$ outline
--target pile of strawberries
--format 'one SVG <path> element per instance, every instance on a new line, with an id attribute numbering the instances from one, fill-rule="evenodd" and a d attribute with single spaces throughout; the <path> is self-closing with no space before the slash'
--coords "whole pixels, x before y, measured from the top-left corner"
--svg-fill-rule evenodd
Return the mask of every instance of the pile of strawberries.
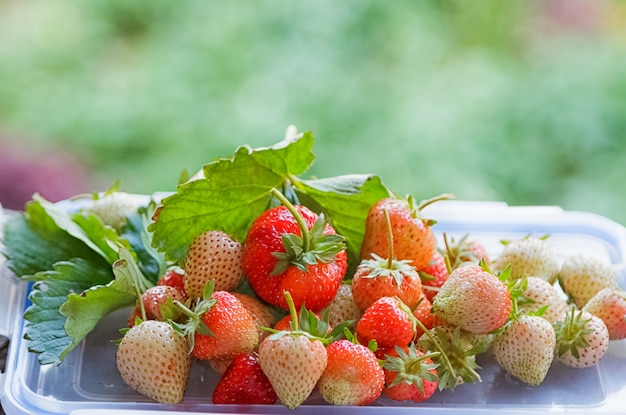
<path id="1" fill-rule="evenodd" d="M 190 244 L 184 263 L 167 271 L 155 286 L 145 291 L 129 319 L 129 327 L 117 348 L 117 366 L 124 381 L 135 390 L 162 404 L 182 402 L 190 369 L 195 360 L 206 360 L 221 376 L 211 398 L 215 404 L 274 404 L 279 402 L 293 410 L 315 391 L 331 405 L 369 405 L 383 395 L 393 400 L 419 402 L 430 398 L 436 390 L 453 389 L 461 384 L 481 381 L 476 356 L 490 351 L 502 369 L 531 387 L 541 384 L 555 359 L 574 368 L 595 365 L 607 350 L 609 341 L 626 337 L 626 296 L 617 286 L 611 265 L 581 253 L 560 261 L 544 238 L 528 237 L 506 243 L 493 261 L 480 242 L 467 238 L 437 240 L 431 227 L 434 223 L 420 214 L 426 203 L 416 206 L 412 199 L 384 198 L 370 208 L 357 266 L 350 268 L 343 236 L 337 234 L 328 220 L 305 206 L 291 204 L 280 192 L 272 193 L 280 204 L 265 211 L 253 224 L 245 241 L 238 242 L 220 230 L 206 230 Z"/>

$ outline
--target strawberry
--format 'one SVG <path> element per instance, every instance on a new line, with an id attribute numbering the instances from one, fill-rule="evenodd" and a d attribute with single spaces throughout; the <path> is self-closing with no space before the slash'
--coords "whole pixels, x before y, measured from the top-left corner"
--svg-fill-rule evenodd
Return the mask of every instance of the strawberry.
<path id="1" fill-rule="evenodd" d="M 494 271 L 498 272 L 510 267 L 510 279 L 518 279 L 527 276 L 533 276 L 542 278 L 551 283 L 556 282 L 559 270 L 559 261 L 557 255 L 548 243 L 545 237 L 540 238 L 529 236 L 524 238 L 512 241 L 503 241 L 504 246 L 493 267 Z"/>
<path id="2" fill-rule="evenodd" d="M 493 354 L 500 367 L 523 382 L 530 386 L 536 386 L 542 383 L 554 359 L 555 354 L 556 340 L 555 330 L 550 322 L 540 316 L 523 314 L 512 319 L 502 331 L 496 335 L 492 345 Z"/>
<path id="3" fill-rule="evenodd" d="M 590 313 L 601 318 L 607 327 L 610 340 L 618 340 L 626 338 L 626 292 L 618 288 L 604 288 L 594 295 L 585 305 L 582 310 Z"/>
<path id="4" fill-rule="evenodd" d="M 610 264 L 596 257 L 582 253 L 569 255 L 562 263 L 559 275 L 559 282 L 563 290 L 572 300 L 578 308 L 582 308 L 590 298 L 602 289 L 617 286 L 616 279 Z"/>
<path id="5" fill-rule="evenodd" d="M 421 279 L 422 287 L 424 293 L 431 303 L 441 287 L 449 277 L 449 272 L 445 257 L 440 251 L 436 250 L 433 255 L 427 266 L 419 270 L 419 274 Z"/>
<path id="6" fill-rule="evenodd" d="M 171 325 L 165 322 L 153 320 L 148 320 L 140 323 L 131 328 L 125 333 L 118 346 L 116 354 L 116 365 L 123 380 L 132 389 L 160 403 L 178 403 L 182 401 L 188 378 L 191 363 L 188 344 L 185 338 L 177 333 Z"/>
<path id="7" fill-rule="evenodd" d="M 486 334 L 499 328 L 507 321 L 511 308 L 511 297 L 507 285 L 487 269 L 477 265 L 465 265 L 454 270 L 433 300 L 433 312 L 451 324 L 475 334 Z"/>
<path id="8" fill-rule="evenodd" d="M 318 382 L 317 387 L 323 399 L 327 402 L 334 405 L 347 405 L 362 406 L 371 404 L 379 397 L 385 385 L 384 372 L 382 367 L 373 351 L 367 347 L 347 339 L 339 339 L 327 345 L 327 365 Z"/>
<path id="9" fill-rule="evenodd" d="M 212 398 L 214 404 L 275 404 L 278 398 L 269 381 L 262 370 L 256 352 L 241 353 L 235 357 L 225 371 L 215 387 Z"/>
<path id="10" fill-rule="evenodd" d="M 390 260 L 382 258 L 373 253 L 371 260 L 362 260 L 358 266 L 352 279 L 352 295 L 357 306 L 363 311 L 379 298 L 396 296 L 411 308 L 415 307 L 422 296 L 422 288 L 420 276 L 413 266 L 409 265 L 407 261 Z"/>
<path id="11" fill-rule="evenodd" d="M 521 296 L 518 300 L 519 310 L 523 312 L 536 312 L 540 309 L 547 306 L 544 312 L 541 316 L 552 323 L 559 320 L 562 320 L 569 308 L 567 301 L 554 285 L 542 278 L 530 276 L 526 279 Z"/>
<path id="12" fill-rule="evenodd" d="M 240 301 L 231 293 L 224 291 L 214 291 L 212 281 L 208 282 L 202 298 L 195 306 L 193 310 L 178 301 L 174 302 L 188 318 L 185 323 L 176 325 L 180 331 L 186 334 L 190 339 L 192 354 L 200 360 L 216 360 L 231 359 L 238 354 L 251 351 L 258 345 L 258 336 L 257 326 L 253 318 Z"/>
<path id="13" fill-rule="evenodd" d="M 440 390 L 448 389 L 452 390 L 464 383 L 474 383 L 482 381 L 477 370 L 481 368 L 476 362 L 476 356 L 486 351 L 491 345 L 492 335 L 478 335 L 465 331 L 438 318 L 433 328 L 425 332 L 415 342 L 417 348 L 424 353 L 432 352 L 431 357 L 434 363 L 438 364 L 437 370 L 438 376 L 438 386 Z"/>
<path id="14" fill-rule="evenodd" d="M 293 300 L 289 292 L 285 292 L 286 301 L 296 330 L 278 331 L 265 338 L 260 344 L 258 350 L 260 363 L 263 373 L 267 376 L 279 399 L 284 405 L 291 409 L 297 408 L 309 397 L 326 368 L 328 357 L 325 342 L 326 337 L 320 337 L 315 333 L 310 333 L 300 329 L 300 325 Z M 303 307 L 302 312 L 307 311 Z"/>
<path id="15" fill-rule="evenodd" d="M 165 272 L 158 280 L 156 285 L 167 286 L 171 286 L 175 288 L 184 295 L 185 301 L 188 297 L 185 291 L 184 284 L 184 270 L 179 267 L 173 267 L 165 271 Z"/>
<path id="16" fill-rule="evenodd" d="M 254 320 L 257 327 L 259 338 L 259 342 L 263 340 L 263 338 L 270 334 L 269 332 L 263 328 L 272 327 L 275 323 L 275 318 L 270 307 L 255 297 L 248 294 L 237 292 L 231 292 L 231 294 L 239 300 Z"/>
<path id="17" fill-rule="evenodd" d="M 309 310 L 318 311 L 329 305 L 335 295 L 347 269 L 347 257 L 344 240 L 325 220 L 324 215 L 317 215 L 306 207 L 300 205 L 294 206 L 279 192 L 273 190 L 273 194 L 284 204 L 268 209 L 253 222 L 246 238 L 242 260 L 244 269 L 253 290 L 261 299 L 280 308 L 287 309 L 284 291 L 289 291 L 298 309 L 304 304 Z"/>
<path id="18" fill-rule="evenodd" d="M 386 386 L 383 393 L 390 398 L 397 401 L 406 401 L 421 402 L 431 397 L 437 389 L 438 385 L 437 365 L 431 360 L 432 352 L 425 353 L 417 349 L 412 342 L 410 346 L 401 347 L 397 347 L 388 354 L 384 364 L 384 369 Z"/>
<path id="19" fill-rule="evenodd" d="M 448 256 L 448 257 L 452 271 L 462 265 L 465 265 L 469 263 L 478 264 L 482 259 L 485 263 L 489 263 L 489 255 L 485 246 L 479 241 L 469 239 L 469 234 L 463 235 L 458 241 L 453 238 L 449 239 L 446 233 L 443 234 L 444 246 L 443 253 Z"/>
<path id="20" fill-rule="evenodd" d="M 378 349 L 376 351 L 377 356 L 381 358 L 396 346 L 405 347 L 416 337 L 416 320 L 411 311 L 404 303 L 396 297 L 381 297 L 365 310 L 361 318 L 358 322 L 356 328 L 357 340 L 362 344 L 368 344 L 372 340 L 376 341 Z"/>
<path id="21" fill-rule="evenodd" d="M 92 201 L 83 208 L 83 213 L 88 214 L 92 214 L 98 216 L 104 224 L 112 227 L 119 232 L 127 222 L 127 217 L 132 214 L 136 213 L 142 205 L 142 201 L 135 196 L 124 192 L 116 191 L 117 184 L 102 195 L 96 195 Z"/>
<path id="22" fill-rule="evenodd" d="M 329 323 L 332 328 L 343 322 L 351 322 L 351 326 L 355 327 L 362 314 L 362 310 L 356 305 L 352 292 L 351 282 L 344 281 L 340 286 L 335 296 L 328 307 L 329 313 Z"/>
<path id="23" fill-rule="evenodd" d="M 185 272 L 184 279 L 185 291 L 190 298 L 198 298 L 202 296 L 203 289 L 209 280 L 214 281 L 216 291 L 231 291 L 238 287 L 243 281 L 245 277 L 242 265 L 242 257 L 243 249 L 241 244 L 222 231 L 216 230 L 210 230 L 202 233 L 194 238 L 187 251 L 184 267 Z"/>
<path id="24" fill-rule="evenodd" d="M 371 258 L 363 259 L 357 267 L 352 279 L 352 293 L 356 304 L 362 310 L 368 308 L 373 302 L 382 297 L 396 296 L 410 308 L 414 308 L 422 296 L 421 279 L 414 266 L 409 264 L 410 260 L 397 260 L 395 256 L 393 231 L 389 212 L 383 207 L 383 214 L 386 226 L 387 246 L 388 251 L 385 259 L 374 253 L 371 254 Z"/>
<path id="25" fill-rule="evenodd" d="M 598 317 L 588 312 L 571 308 L 566 314 L 563 320 L 559 321 L 554 324 L 556 335 L 558 353 L 557 359 L 568 366 L 576 368 L 582 368 L 596 365 L 604 355 L 608 349 L 609 343 L 609 333 L 607 328 L 603 321 Z"/>
<path id="26" fill-rule="evenodd" d="M 162 307 L 165 306 L 168 300 L 186 301 L 185 295 L 176 288 L 171 286 L 161 285 L 157 285 L 147 289 L 141 296 L 141 300 L 146 313 L 146 319 L 166 321 L 167 320 L 162 312 Z M 169 317 L 173 316 L 165 314 Z"/>
<path id="27" fill-rule="evenodd" d="M 424 294 L 418 303 L 418 304 L 413 310 L 413 314 L 416 319 L 420 321 L 425 328 L 429 330 L 432 329 L 435 323 L 435 317 L 432 311 L 432 304 Z M 422 328 L 418 326 L 416 329 L 416 338 L 418 338 L 424 333 Z"/>
<path id="28" fill-rule="evenodd" d="M 387 212 L 391 226 L 393 249 L 395 256 L 398 260 L 406 260 L 417 269 L 426 267 L 436 248 L 436 239 L 431 228 L 435 221 L 423 218 L 421 214 L 421 209 L 437 200 L 448 197 L 448 194 L 422 202 L 417 208 L 412 197 L 407 199 L 395 198 L 383 198 L 371 206 L 366 219 L 365 230 L 360 251 L 360 259 L 370 259 L 373 253 L 383 258 L 389 251 L 388 225 L 385 212 Z"/>

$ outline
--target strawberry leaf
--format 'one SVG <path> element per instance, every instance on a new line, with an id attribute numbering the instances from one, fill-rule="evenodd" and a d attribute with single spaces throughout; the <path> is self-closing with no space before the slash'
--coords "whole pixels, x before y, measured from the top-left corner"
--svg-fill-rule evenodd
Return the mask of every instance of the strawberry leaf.
<path id="1" fill-rule="evenodd" d="M 256 149 L 245 146 L 238 148 L 232 158 L 217 160 L 204 166 L 203 171 L 205 177 L 179 185 L 176 193 L 162 200 L 163 205 L 158 214 L 158 219 L 150 228 L 153 232 L 153 245 L 160 251 L 165 252 L 167 257 L 176 260 L 183 258 L 189 245 L 195 236 L 206 230 L 221 230 L 238 240 L 243 241 L 251 224 L 268 206 L 271 200 L 270 192 L 272 188 L 281 188 L 290 176 L 300 174 L 308 169 L 314 158 L 311 152 L 313 137 L 309 132 L 294 139 L 280 142 L 273 147 Z"/>

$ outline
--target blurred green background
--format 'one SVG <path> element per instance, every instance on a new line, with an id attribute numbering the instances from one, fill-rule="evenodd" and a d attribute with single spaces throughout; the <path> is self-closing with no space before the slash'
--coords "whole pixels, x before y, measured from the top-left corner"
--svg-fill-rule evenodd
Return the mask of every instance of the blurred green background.
<path id="1" fill-rule="evenodd" d="M 144 193 L 173 190 L 183 169 L 192 173 L 216 157 L 230 156 L 238 145 L 269 146 L 280 140 L 289 124 L 314 133 L 317 159 L 309 174 L 324 177 L 350 173 L 377 173 L 392 188 L 420 199 L 449 191 L 467 200 L 503 200 L 512 205 L 554 205 L 597 213 L 626 225 L 626 165 L 626 5 L 624 1 L 594 0 L 375 1 L 361 0 L 299 2 L 280 0 L 232 1 L 0 0 L 0 152 L 14 164 L 0 160 L 6 193 L 19 186 L 53 199 L 84 191 L 104 190 L 119 178 L 125 191 Z M 29 167 L 17 176 L 16 160 L 25 162 Z"/>

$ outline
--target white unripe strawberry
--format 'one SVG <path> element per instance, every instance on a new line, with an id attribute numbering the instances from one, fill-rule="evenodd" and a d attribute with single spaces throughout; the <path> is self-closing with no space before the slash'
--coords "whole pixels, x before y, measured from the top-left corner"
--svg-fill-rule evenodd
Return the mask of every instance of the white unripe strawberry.
<path id="1" fill-rule="evenodd" d="M 104 224 L 108 225 L 120 231 L 127 221 L 127 216 L 136 213 L 139 208 L 143 205 L 142 201 L 135 195 L 127 194 L 129 193 L 114 191 L 116 192 L 107 193 L 93 200 L 83 208 L 83 212 L 98 216 Z"/>
<path id="2" fill-rule="evenodd" d="M 510 279 L 518 279 L 523 277 L 532 276 L 539 277 L 546 280 L 550 283 L 554 283 L 557 279 L 559 270 L 559 261 L 555 252 L 550 246 L 544 238 L 529 237 L 509 242 L 505 244 L 493 267 L 494 271 L 503 271 L 507 266 L 511 265 Z"/>
<path id="3" fill-rule="evenodd" d="M 222 231 L 216 230 L 210 230 L 200 234 L 193 240 L 188 249 L 184 267 L 185 272 L 184 281 L 185 291 L 190 298 L 200 298 L 206 283 L 210 280 L 215 282 L 214 291 L 231 291 L 240 285 L 245 277 L 242 262 L 243 248 L 241 244 Z"/>
<path id="4" fill-rule="evenodd" d="M 554 324 L 557 338 L 558 360 L 568 366 L 576 368 L 582 368 L 596 365 L 604 355 L 608 349 L 609 345 L 609 333 L 607 328 L 603 321 L 598 317 L 588 312 L 571 308 L 566 314 L 564 319 Z"/>
<path id="5" fill-rule="evenodd" d="M 504 330 L 495 337 L 492 346 L 494 356 L 499 365 L 508 373 L 530 386 L 536 386 L 542 384 L 555 357 L 556 338 L 555 331 L 551 323 L 542 317 L 531 315 L 521 315 L 509 323 Z"/>
<path id="6" fill-rule="evenodd" d="M 541 278 L 537 277 L 526 277 L 527 283 L 521 297 L 518 301 L 519 310 L 525 313 L 532 312 L 536 312 L 541 308 L 547 306 L 544 313 L 541 316 L 552 323 L 563 318 L 569 307 L 565 297 L 562 292 L 559 291 L 556 286 Z"/>
<path id="7" fill-rule="evenodd" d="M 611 264 L 597 257 L 583 253 L 577 253 L 569 256 L 563 261 L 559 275 L 559 281 L 564 292 L 569 295 L 578 308 L 582 308 L 596 293 L 605 288 L 612 288 L 617 286 L 615 276 Z"/>
<path id="8" fill-rule="evenodd" d="M 134 390 L 160 403 L 178 403 L 182 401 L 188 378 L 191 364 L 189 349 L 186 339 L 175 331 L 169 323 L 155 320 L 147 320 L 131 328 L 127 331 L 119 344 L 116 355 L 116 364 L 122 378 L 127 385 Z"/>

